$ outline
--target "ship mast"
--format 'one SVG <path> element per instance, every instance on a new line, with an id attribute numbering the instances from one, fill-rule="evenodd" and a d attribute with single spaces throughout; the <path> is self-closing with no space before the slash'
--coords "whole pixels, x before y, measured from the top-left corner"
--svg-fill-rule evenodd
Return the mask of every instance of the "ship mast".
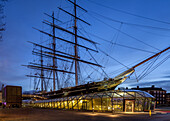
<path id="1" fill-rule="evenodd" d="M 54 19 L 54 11 L 52 15 L 53 27 L 52 25 L 53 31 L 53 44 L 52 42 L 53 46 L 53 51 L 54 55 L 53 60 L 53 70 L 54 68 L 53 73 L 53 91 L 57 90 L 56 89 L 56 78 L 57 80 L 57 86 L 59 90 L 59 83 L 57 70 L 56 72 L 55 69 L 57 66 L 56 67 L 57 59 L 55 57 L 56 46 L 55 37 L 55 29 L 54 24 L 55 26 Z"/>
<path id="2" fill-rule="evenodd" d="M 30 75 L 26 75 L 29 77 L 37 78 L 41 78 L 41 91 L 43 91 L 45 85 L 45 89 L 46 91 L 49 83 L 49 80 L 52 79 L 53 83 L 53 88 L 52 86 L 53 91 L 56 91 L 56 80 L 57 82 L 57 88 L 60 89 L 60 86 L 58 77 L 58 73 L 63 73 L 74 74 L 75 76 L 75 83 L 76 87 L 79 83 L 78 80 L 79 76 L 78 71 L 79 62 L 89 64 L 95 66 L 102 67 L 102 66 L 96 63 L 95 63 L 80 59 L 80 58 L 78 55 L 78 47 L 80 47 L 86 50 L 92 51 L 97 53 L 99 52 L 95 49 L 90 48 L 85 46 L 78 43 L 78 38 L 83 40 L 84 41 L 94 44 L 98 44 L 97 43 L 89 39 L 84 37 L 85 36 L 78 35 L 77 30 L 77 22 L 78 20 L 88 25 L 90 25 L 89 23 L 85 21 L 78 17 L 77 16 L 77 8 L 79 8 L 86 12 L 88 11 L 76 4 L 76 0 L 73 2 L 70 0 L 68 0 L 70 3 L 74 5 L 74 14 L 71 13 L 59 7 L 57 8 L 62 11 L 74 18 L 74 25 L 73 32 L 66 29 L 62 27 L 55 24 L 54 21 L 55 20 L 62 23 L 63 22 L 59 20 L 54 17 L 54 11 L 52 15 L 45 13 L 44 14 L 51 18 L 52 18 L 52 22 L 45 20 L 42 22 L 45 24 L 52 27 L 53 32 L 51 34 L 47 32 L 34 28 L 35 29 L 40 32 L 52 38 L 53 42 L 52 43 L 52 48 L 39 44 L 32 42 L 28 42 L 30 43 L 37 47 L 39 47 L 39 49 L 35 49 L 33 52 L 33 54 L 41 57 L 50 58 L 52 59 L 52 65 L 49 65 L 42 62 L 44 61 L 41 61 L 41 64 L 35 63 L 31 63 L 28 65 L 24 65 L 22 66 L 26 66 L 29 68 L 44 71 L 50 72 L 50 77 L 52 73 L 53 74 L 52 78 L 47 76 L 44 76 L 44 74 L 42 71 L 40 76 Z M 68 52 L 63 52 L 63 50 L 56 50 L 56 39 L 63 42 L 68 43 L 74 46 L 74 54 L 66 53 Z M 75 62 L 75 70 L 76 71 L 72 72 L 66 69 L 59 69 L 57 65 L 57 60 L 62 61 L 69 63 Z M 74 36 L 74 42 L 71 41 L 64 38 L 59 37 L 55 35 L 55 29 L 59 29 L 58 30 Z M 43 84 L 44 82 L 44 86 Z"/>
<path id="3" fill-rule="evenodd" d="M 41 68 L 41 76 L 40 74 L 41 80 L 41 90 L 43 93 L 44 89 L 44 84 L 43 86 L 44 80 L 44 72 L 43 68 Z M 41 52 L 40 50 L 41 54 L 40 57 L 41 55 L 41 61 L 40 59 L 41 63 L 41 67 L 44 67 L 43 66 L 43 61 L 42 50 L 42 46 L 41 48 Z M 45 88 L 45 90 L 46 90 L 46 89 Z"/>
<path id="4" fill-rule="evenodd" d="M 75 41 L 75 47 L 74 45 L 75 57 L 76 58 L 75 61 L 75 85 L 78 86 L 78 61 L 76 59 L 78 58 L 77 43 L 77 17 L 76 4 L 76 0 L 74 0 L 74 27 Z"/>

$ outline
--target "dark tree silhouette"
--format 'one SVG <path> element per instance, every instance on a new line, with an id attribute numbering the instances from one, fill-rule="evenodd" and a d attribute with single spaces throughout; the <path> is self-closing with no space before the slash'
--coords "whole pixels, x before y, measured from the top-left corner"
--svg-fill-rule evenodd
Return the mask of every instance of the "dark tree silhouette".
<path id="1" fill-rule="evenodd" d="M 5 30 L 5 26 L 6 24 L 4 19 L 5 17 L 4 9 L 5 5 L 8 0 L 0 0 L 0 41 L 4 40 L 3 39 L 3 33 Z"/>

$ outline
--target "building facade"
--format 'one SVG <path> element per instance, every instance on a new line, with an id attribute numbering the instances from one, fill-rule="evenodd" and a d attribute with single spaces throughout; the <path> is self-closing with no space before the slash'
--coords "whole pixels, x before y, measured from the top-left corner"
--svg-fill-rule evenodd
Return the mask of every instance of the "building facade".
<path id="1" fill-rule="evenodd" d="M 0 106 L 2 106 L 2 91 L 0 91 Z"/>
<path id="2" fill-rule="evenodd" d="M 170 104 L 170 93 L 167 93 L 166 96 L 166 102 L 169 106 Z"/>
<path id="3" fill-rule="evenodd" d="M 137 88 L 131 88 L 137 90 L 141 90 L 147 92 L 153 96 L 155 97 L 156 105 L 156 106 L 161 105 L 165 105 L 166 103 L 166 90 L 161 89 L 163 88 L 158 88 L 153 85 L 150 87 L 139 88 L 141 87 L 137 86 Z"/>

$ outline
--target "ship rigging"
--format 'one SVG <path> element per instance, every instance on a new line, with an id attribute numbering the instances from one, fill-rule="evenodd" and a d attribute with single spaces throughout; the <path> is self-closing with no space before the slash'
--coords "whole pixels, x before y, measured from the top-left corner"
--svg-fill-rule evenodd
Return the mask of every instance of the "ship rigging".
<path id="1" fill-rule="evenodd" d="M 65 23 L 60 20 L 56 18 L 54 12 L 50 15 L 46 13 L 44 14 L 49 17 L 53 21 L 44 20 L 43 23 L 48 26 L 52 28 L 52 33 L 40 29 L 34 28 L 34 29 L 45 35 L 46 35 L 52 39 L 52 42 L 50 42 L 50 47 L 30 41 L 28 42 L 35 46 L 35 49 L 31 52 L 35 55 L 40 57 L 40 63 L 31 62 L 27 65 L 23 65 L 41 72 L 39 73 L 27 75 L 29 77 L 37 78 L 39 79 L 38 83 L 35 83 L 36 87 L 39 87 L 39 83 L 41 82 L 41 92 L 45 92 L 49 91 L 50 80 L 53 80 L 52 85 L 50 88 L 52 92 L 44 93 L 45 95 L 51 94 L 60 97 L 72 95 L 77 95 L 83 93 L 83 94 L 95 92 L 99 92 L 105 90 L 114 90 L 118 85 L 122 83 L 128 78 L 135 72 L 135 68 L 139 66 L 152 59 L 157 57 L 164 52 L 170 49 L 169 47 L 161 51 L 158 48 L 159 52 L 135 65 L 130 68 L 120 62 L 104 51 L 97 48 L 98 42 L 95 41 L 78 34 L 78 30 L 77 21 L 79 21 L 88 26 L 92 25 L 81 18 L 77 14 L 77 9 L 80 9 L 86 13 L 88 11 L 77 4 L 76 0 L 72 1 L 68 0 L 68 2 L 72 5 L 74 9 L 73 13 L 69 12 L 62 8 L 58 7 L 59 10 L 71 17 L 74 23 L 69 29 L 61 26 L 57 25 L 57 23 Z M 127 70 L 117 76 L 109 78 L 103 67 L 101 63 L 100 63 L 92 56 L 91 52 L 98 53 L 99 51 L 116 61 L 127 68 Z M 80 79 L 81 78 L 80 71 L 81 73 L 80 67 L 80 63 L 84 63 L 89 65 L 93 67 L 94 66 L 99 67 L 103 74 L 106 79 L 101 79 L 96 82 L 89 82 L 86 84 L 82 85 Z M 79 52 L 79 48 L 81 48 L 88 52 L 92 61 L 87 60 L 81 57 Z M 70 45 L 66 52 L 64 52 L 65 48 L 63 49 L 58 49 L 57 47 L 61 41 L 63 45 L 69 44 Z M 71 78 L 70 74 L 75 76 L 74 79 L 74 83 L 70 86 L 75 86 L 71 88 L 68 83 L 72 83 L 68 80 Z M 63 36 L 59 36 L 59 31 L 68 34 L 68 38 L 64 38 Z M 126 45 L 116 44 L 118 43 L 111 43 L 120 46 L 128 47 Z M 127 34 L 123 32 L 119 29 L 115 29 L 119 32 L 126 35 Z M 137 50 L 153 53 L 153 52 L 141 49 Z M 46 60 L 50 60 L 50 63 L 45 61 L 45 58 L 47 58 Z M 145 43 L 140 40 L 133 38 L 140 42 Z M 70 36 L 73 40 L 72 41 L 68 39 Z M 61 86 L 62 81 L 65 85 Z M 62 79 L 60 75 L 60 74 L 63 74 Z M 64 64 L 60 65 L 62 61 Z M 82 44 L 86 42 L 88 44 Z M 148 43 L 147 46 L 151 46 Z M 106 22 L 105 24 L 109 26 Z M 59 67 L 64 66 L 61 68 Z"/>

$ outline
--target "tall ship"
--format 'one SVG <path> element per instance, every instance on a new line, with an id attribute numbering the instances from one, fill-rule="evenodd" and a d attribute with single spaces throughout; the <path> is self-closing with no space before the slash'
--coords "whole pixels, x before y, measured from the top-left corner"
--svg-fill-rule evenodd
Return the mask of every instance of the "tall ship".
<path id="1" fill-rule="evenodd" d="M 74 1 L 68 0 L 68 2 L 73 8 L 73 12 L 68 11 L 61 7 L 58 7 L 59 10 L 70 18 L 71 16 L 71 20 L 66 21 L 62 21 L 55 17 L 54 11 L 52 14 L 44 13 L 48 18 L 50 20 L 43 20 L 44 24 L 49 27 L 51 32 L 45 31 L 37 28 L 33 28 L 48 37 L 48 41 L 38 43 L 31 41 L 29 41 L 34 47 L 32 54 L 38 58 L 38 61 L 31 62 L 27 65 L 23 65 L 34 70 L 31 74 L 26 76 L 34 79 L 34 89 L 39 91 L 38 95 L 42 95 L 48 98 L 58 98 L 72 96 L 87 94 L 112 90 L 115 90 L 116 87 L 121 84 L 131 76 L 135 72 L 135 68 L 157 57 L 163 53 L 163 52 L 168 51 L 170 47 L 163 50 L 159 50 L 159 52 L 154 54 L 148 58 L 145 59 L 130 67 L 127 67 L 126 70 L 116 76 L 109 77 L 105 71 L 105 69 L 102 64 L 98 62 L 98 61 L 93 54 L 95 55 L 101 52 L 126 67 L 125 65 L 121 63 L 103 50 L 97 48 L 99 43 L 93 40 L 88 37 L 83 36 L 83 35 L 79 29 L 85 29 L 78 26 L 78 22 L 86 26 L 90 26 L 91 24 L 81 18 L 78 14 L 78 9 L 85 13 L 88 11 L 77 4 L 75 0 Z M 96 77 L 101 77 L 97 81 L 93 79 L 94 75 L 93 75 L 94 71 L 99 72 Z M 89 66 L 84 70 L 84 65 Z M 87 55 L 86 58 L 83 54 Z"/>

